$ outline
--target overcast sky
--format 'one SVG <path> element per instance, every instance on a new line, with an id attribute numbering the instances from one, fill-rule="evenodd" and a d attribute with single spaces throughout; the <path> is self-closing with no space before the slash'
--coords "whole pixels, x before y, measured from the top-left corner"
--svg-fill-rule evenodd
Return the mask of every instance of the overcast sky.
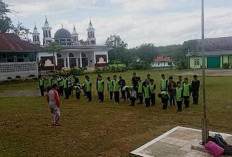
<path id="1" fill-rule="evenodd" d="M 10 8 L 17 12 L 11 15 L 13 23 L 22 22 L 24 25 L 32 30 L 35 23 L 39 29 L 39 32 L 42 33 L 41 27 L 44 25 L 45 15 L 47 16 L 49 23 L 52 28 L 52 34 L 61 27 L 61 24 L 71 32 L 74 24 L 75 25 L 79 34 L 79 39 L 83 39 L 86 40 L 87 34 L 86 30 L 88 26 L 89 20 L 91 18 L 96 31 L 97 44 L 103 44 L 108 36 L 115 34 L 120 35 L 123 40 L 128 43 L 129 47 L 133 47 L 138 46 L 144 43 L 154 43 L 156 46 L 174 44 L 181 44 L 186 40 L 200 38 L 201 36 L 201 0 L 3 0 L 12 6 Z M 232 36 L 232 0 L 205 0 L 205 7 L 206 37 L 211 37 Z"/>

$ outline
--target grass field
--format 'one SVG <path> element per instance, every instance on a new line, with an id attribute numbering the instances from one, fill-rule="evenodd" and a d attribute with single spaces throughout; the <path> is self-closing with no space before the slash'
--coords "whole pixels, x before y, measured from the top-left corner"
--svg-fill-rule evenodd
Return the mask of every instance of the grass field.
<path id="1" fill-rule="evenodd" d="M 120 105 L 116 105 L 108 100 L 108 93 L 105 93 L 105 102 L 101 105 L 96 99 L 96 93 L 93 93 L 94 98 L 92 102 L 88 104 L 82 93 L 80 101 L 75 100 L 74 96 L 69 100 L 65 100 L 61 97 L 61 123 L 62 127 L 52 127 L 50 124 L 50 113 L 44 97 L 6 97 L 2 94 L 4 90 L 38 90 L 37 82 L 24 83 L 9 85 L 0 85 L 0 156 L 8 157 L 15 156 L 19 157 L 34 156 L 38 157 L 61 156 L 81 156 L 85 157 L 100 156 L 133 156 L 128 153 L 144 144 L 172 128 L 176 126 L 183 126 L 195 128 L 201 128 L 202 106 L 200 105 L 191 106 L 188 110 L 184 109 L 183 113 L 177 113 L 175 107 L 169 107 L 167 111 L 162 111 L 161 101 L 157 99 L 157 106 L 145 109 L 145 105 L 137 105 L 134 107 L 128 107 L 129 103 L 120 103 Z M 232 133 L 232 98 L 232 84 L 231 77 L 207 77 L 207 101 L 208 117 L 210 120 L 210 130 L 215 131 L 219 131 L 227 133 Z M 158 94 L 160 76 L 161 72 L 157 71 L 150 71 L 158 86 L 157 92 Z M 118 75 L 125 77 L 128 84 L 130 83 L 132 72 L 125 72 Z M 141 71 L 138 74 L 144 81 L 147 71 Z M 95 84 L 96 78 L 96 74 L 91 74 L 90 77 L 92 82 Z M 164 73 L 167 75 L 175 74 L 175 71 L 165 71 Z M 104 79 L 109 75 L 114 74 L 103 74 Z M 83 75 L 81 78 L 83 82 Z"/>

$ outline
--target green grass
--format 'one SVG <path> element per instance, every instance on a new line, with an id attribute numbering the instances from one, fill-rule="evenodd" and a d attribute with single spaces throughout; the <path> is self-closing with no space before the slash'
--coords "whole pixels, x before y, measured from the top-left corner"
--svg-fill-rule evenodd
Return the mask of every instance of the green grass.
<path id="1" fill-rule="evenodd" d="M 188 109 L 184 109 L 183 113 L 177 113 L 175 107 L 169 107 L 167 111 L 162 111 L 160 100 L 157 99 L 157 107 L 145 108 L 145 105 L 138 105 L 134 107 L 128 107 L 129 103 L 122 103 L 116 107 L 108 98 L 108 93 L 105 93 L 105 103 L 101 104 L 96 101 L 96 94 L 94 91 L 94 101 L 89 104 L 82 94 L 80 101 L 75 100 L 74 96 L 69 100 L 65 100 L 61 97 L 61 123 L 62 127 L 54 127 L 50 126 L 50 113 L 44 97 L 0 97 L 0 156 L 8 157 L 15 156 L 19 157 L 32 156 L 45 157 L 54 156 L 130 156 L 129 152 L 137 148 L 172 128 L 176 126 L 183 126 L 195 128 L 201 128 L 202 105 L 192 106 Z M 231 77 L 207 77 L 207 103 L 208 117 L 210 121 L 210 130 L 228 133 L 232 133 L 232 125 L 231 121 L 232 117 L 232 101 L 231 97 L 232 89 L 232 84 Z M 37 90 L 37 82 L 24 83 L 11 85 L 0 85 L 0 94 L 5 90 L 25 90 L 23 89 Z M 158 90 L 161 71 L 149 71 L 158 85 L 157 92 Z M 129 85 L 132 72 L 125 72 L 117 75 L 123 76 Z M 139 71 L 138 74 L 144 81 L 147 71 Z M 96 74 L 90 74 L 91 80 L 95 86 Z M 166 76 L 176 73 L 175 71 L 165 71 Z M 114 74 L 103 74 L 104 80 L 108 75 L 111 76 Z M 80 80 L 83 81 L 83 75 Z"/>

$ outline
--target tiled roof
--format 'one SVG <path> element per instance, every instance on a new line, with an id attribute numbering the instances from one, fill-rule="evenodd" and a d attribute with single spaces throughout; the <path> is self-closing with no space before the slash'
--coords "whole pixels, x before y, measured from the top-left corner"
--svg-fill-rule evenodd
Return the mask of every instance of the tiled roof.
<path id="1" fill-rule="evenodd" d="M 206 51 L 224 50 L 232 50 L 232 37 L 222 37 L 218 38 L 209 38 L 205 39 L 205 47 Z M 201 51 L 202 40 L 200 39 L 194 40 L 196 43 L 196 49 L 197 51 Z"/>
<path id="2" fill-rule="evenodd" d="M 154 62 L 171 62 L 173 60 L 169 57 L 158 56 L 154 58 Z"/>
<path id="3" fill-rule="evenodd" d="M 21 40 L 18 36 L 12 33 L 0 33 L 0 52 L 10 51 L 13 52 L 18 51 L 22 52 L 27 51 L 36 51 L 34 52 L 42 51 L 46 51 L 45 49 L 37 45 L 32 44 L 32 43 Z"/>

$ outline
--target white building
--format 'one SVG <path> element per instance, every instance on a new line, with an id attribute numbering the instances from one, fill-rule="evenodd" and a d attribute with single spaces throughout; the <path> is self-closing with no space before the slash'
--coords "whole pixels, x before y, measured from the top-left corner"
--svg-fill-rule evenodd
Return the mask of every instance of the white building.
<path id="1" fill-rule="evenodd" d="M 71 34 L 67 29 L 63 28 L 56 31 L 52 39 L 51 34 L 52 27 L 50 27 L 47 18 L 45 21 L 44 27 L 42 28 L 43 32 L 43 47 L 46 48 L 50 42 L 54 41 L 61 46 L 61 51 L 55 54 L 55 64 L 61 69 L 66 69 L 84 67 L 88 68 L 108 66 L 108 48 L 104 45 L 97 45 L 96 43 L 95 30 L 91 21 L 91 19 L 87 31 L 87 41 L 79 40 L 78 35 L 75 25 Z M 52 55 L 45 52 L 40 52 L 38 55 L 38 59 L 43 67 L 50 67 L 54 64 Z M 39 32 L 35 26 L 33 33 L 33 43 L 40 46 Z"/>
<path id="2" fill-rule="evenodd" d="M 168 68 L 174 65 L 173 64 L 172 58 L 168 57 L 158 56 L 156 57 L 155 57 L 152 64 L 151 65 L 152 68 Z"/>

